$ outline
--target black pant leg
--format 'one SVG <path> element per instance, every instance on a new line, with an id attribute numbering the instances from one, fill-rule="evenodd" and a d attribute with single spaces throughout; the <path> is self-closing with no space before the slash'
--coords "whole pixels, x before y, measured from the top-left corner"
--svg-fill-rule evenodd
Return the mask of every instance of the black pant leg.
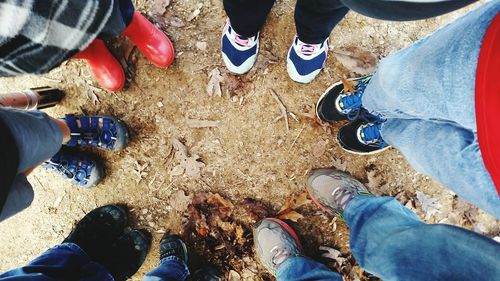
<path id="1" fill-rule="evenodd" d="M 276 0 L 224 0 L 223 2 L 225 11 L 229 18 L 232 26 L 237 33 L 243 36 L 250 37 L 255 36 L 259 32 L 267 17 L 275 1 Z"/>
<path id="2" fill-rule="evenodd" d="M 135 9 L 132 0 L 114 0 L 114 5 L 112 13 L 106 24 L 103 29 L 98 36 L 98 38 L 103 39 L 109 39 L 117 36 L 121 34 L 128 26 L 132 20 Z"/>
<path id="3" fill-rule="evenodd" d="M 306 43 L 315 44 L 322 43 L 330 34 L 333 29 L 344 17 L 349 10 L 338 0 L 298 0 L 296 5 L 295 14 L 295 18 L 297 33 L 300 40 Z"/>

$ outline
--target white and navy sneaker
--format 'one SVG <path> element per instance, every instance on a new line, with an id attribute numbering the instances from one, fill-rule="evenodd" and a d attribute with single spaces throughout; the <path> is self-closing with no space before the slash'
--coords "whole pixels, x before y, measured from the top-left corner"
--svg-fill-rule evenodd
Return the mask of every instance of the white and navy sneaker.
<path id="1" fill-rule="evenodd" d="M 256 61 L 259 49 L 259 34 L 252 37 L 245 37 L 237 33 L 232 27 L 228 18 L 222 36 L 221 48 L 223 60 L 228 70 L 233 73 L 238 74 L 243 74 L 247 72 L 252 68 Z"/>
<path id="2" fill-rule="evenodd" d="M 302 42 L 296 35 L 293 43 L 289 51 L 287 61 L 287 69 L 290 77 L 293 80 L 300 83 L 309 83 L 317 76 L 324 66 L 327 58 L 328 48 L 328 38 L 322 44 L 310 44 Z"/>

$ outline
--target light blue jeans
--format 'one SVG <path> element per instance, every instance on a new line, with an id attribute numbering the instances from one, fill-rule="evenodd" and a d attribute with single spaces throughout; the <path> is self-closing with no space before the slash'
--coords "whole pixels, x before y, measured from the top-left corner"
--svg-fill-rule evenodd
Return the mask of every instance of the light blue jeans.
<path id="1" fill-rule="evenodd" d="M 167 257 L 161 260 L 159 266 L 154 269 L 150 272 L 144 276 L 143 281 L 184 281 L 188 278 L 190 273 L 188 268 L 184 261 L 176 257 Z"/>
<path id="2" fill-rule="evenodd" d="M 450 280 L 457 281 L 467 280 L 484 281 L 500 280 L 500 244 L 491 239 L 468 230 L 444 224 L 425 224 L 410 210 L 403 206 L 395 199 L 391 197 L 374 197 L 360 196 L 353 199 L 348 205 L 344 213 L 345 220 L 349 226 L 351 250 L 357 262 L 367 271 L 387 281 L 393 280 L 408 281 Z M 342 277 L 321 264 L 305 257 L 296 257 L 288 260 L 277 269 L 277 280 L 287 281 L 324 280 L 335 280 L 342 281 Z"/>
<path id="3" fill-rule="evenodd" d="M 381 134 L 386 142 L 400 151 L 416 170 L 432 177 L 440 182 L 461 197 L 500 219 L 500 199 L 491 178 L 484 165 L 478 143 L 475 113 L 475 76 L 479 52 L 483 37 L 491 21 L 500 9 L 500 1 L 496 0 L 487 3 L 411 46 L 383 59 L 366 89 L 363 98 L 363 106 L 373 113 L 380 114 L 388 120 L 382 125 Z"/>

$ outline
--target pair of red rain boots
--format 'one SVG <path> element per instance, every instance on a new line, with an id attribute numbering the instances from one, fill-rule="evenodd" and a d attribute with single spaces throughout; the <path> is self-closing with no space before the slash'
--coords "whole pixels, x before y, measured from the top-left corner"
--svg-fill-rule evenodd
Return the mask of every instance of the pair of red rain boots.
<path id="1" fill-rule="evenodd" d="M 156 66 L 162 68 L 167 68 L 173 61 L 175 56 L 173 45 L 166 35 L 158 29 L 141 14 L 136 11 L 131 22 L 122 34 L 130 39 L 145 56 Z M 124 71 L 121 65 L 113 56 L 107 48 L 102 40 L 97 39 L 84 50 L 77 54 L 74 58 L 87 60 L 90 68 L 99 84 L 108 91 L 115 92 L 123 88 L 126 80 Z"/>

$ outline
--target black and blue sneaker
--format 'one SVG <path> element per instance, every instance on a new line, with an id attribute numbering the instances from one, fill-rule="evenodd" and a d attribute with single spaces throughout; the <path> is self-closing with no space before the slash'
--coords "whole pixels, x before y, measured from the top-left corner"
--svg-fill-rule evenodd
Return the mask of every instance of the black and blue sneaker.
<path id="1" fill-rule="evenodd" d="M 64 119 L 71 131 L 71 139 L 66 145 L 70 147 L 85 146 L 99 148 L 110 151 L 118 151 L 124 149 L 128 143 L 128 132 L 124 123 L 116 118 L 111 116 L 102 116 L 98 115 L 92 116 L 84 116 L 66 115 Z"/>
<path id="2" fill-rule="evenodd" d="M 377 116 L 372 116 L 371 120 L 359 119 L 345 126 L 340 129 L 337 138 L 341 147 L 348 152 L 360 155 L 366 155 L 373 154 L 384 151 L 390 147 L 382 138 L 380 131 L 382 123 L 385 121 Z"/>
<path id="3" fill-rule="evenodd" d="M 165 235 L 160 242 L 160 260 L 170 257 L 174 256 L 182 260 L 186 265 L 188 261 L 188 256 L 186 244 L 183 241 L 180 236 L 176 235 Z"/>
<path id="4" fill-rule="evenodd" d="M 342 81 L 336 83 L 327 89 L 319 99 L 316 106 L 316 110 L 318 118 L 323 121 L 332 123 L 338 121 L 346 120 L 355 121 L 361 116 L 367 114 L 362 105 L 362 98 L 367 85 L 368 85 L 372 76 L 360 77 L 362 78 L 349 79 L 348 82 L 352 84 L 353 93 L 347 91 L 345 86 Z"/>
<path id="5" fill-rule="evenodd" d="M 49 160 L 42 164 L 43 167 L 54 171 L 58 173 L 68 180 L 74 185 L 85 188 L 90 188 L 95 186 L 104 177 L 103 167 L 101 163 L 79 152 L 73 152 L 66 149 L 62 149 Z"/>
<path id="6" fill-rule="evenodd" d="M 319 44 L 311 44 L 303 42 L 296 36 L 289 50 L 287 60 L 287 70 L 290 77 L 293 81 L 301 83 L 310 83 L 320 72 L 323 68 L 327 59 L 328 49 L 328 39 Z"/>
<path id="7" fill-rule="evenodd" d="M 229 71 L 235 74 L 243 74 L 247 72 L 252 68 L 256 61 L 259 50 L 259 34 L 251 37 L 246 37 L 239 34 L 233 29 L 229 20 L 228 19 L 224 28 L 221 41 L 221 50 L 224 63 Z"/>

